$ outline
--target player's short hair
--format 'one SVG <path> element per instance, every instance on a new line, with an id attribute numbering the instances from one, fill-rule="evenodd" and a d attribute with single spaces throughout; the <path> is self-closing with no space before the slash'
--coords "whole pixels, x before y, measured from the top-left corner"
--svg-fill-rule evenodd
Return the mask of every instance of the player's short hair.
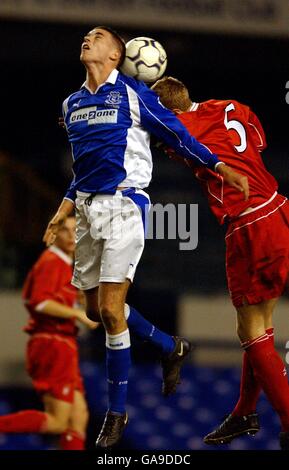
<path id="1" fill-rule="evenodd" d="M 178 109 L 185 112 L 189 109 L 191 105 L 191 101 L 188 90 L 184 84 L 180 81 L 172 77 L 166 76 L 156 82 L 151 88 L 153 90 L 159 95 L 161 103 L 166 107 L 171 110 Z"/>
<path id="2" fill-rule="evenodd" d="M 115 30 L 108 26 L 100 25 L 102 26 L 97 26 L 93 29 L 102 29 L 110 33 L 120 53 L 120 57 L 116 68 L 120 68 L 124 61 L 126 53 L 126 48 L 124 39 L 118 34 Z"/>

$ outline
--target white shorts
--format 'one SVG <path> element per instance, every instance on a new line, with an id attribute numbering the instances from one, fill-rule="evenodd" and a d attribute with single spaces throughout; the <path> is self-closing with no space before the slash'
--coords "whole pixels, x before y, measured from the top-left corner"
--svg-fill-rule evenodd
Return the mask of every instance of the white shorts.
<path id="1" fill-rule="evenodd" d="M 99 194 L 94 196 L 90 203 L 87 199 L 91 194 L 77 191 L 76 206 L 76 242 L 75 263 L 72 284 L 80 289 L 85 290 L 98 286 L 100 282 L 114 282 L 121 283 L 128 279 L 133 281 L 135 271 L 142 254 L 144 248 L 146 227 L 150 205 L 150 200 L 148 194 L 141 190 L 130 188 L 123 190 L 117 190 L 114 195 Z"/>

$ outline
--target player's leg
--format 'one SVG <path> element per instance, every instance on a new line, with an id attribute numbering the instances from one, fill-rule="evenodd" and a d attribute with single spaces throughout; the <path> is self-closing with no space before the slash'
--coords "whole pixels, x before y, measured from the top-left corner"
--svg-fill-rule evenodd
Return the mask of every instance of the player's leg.
<path id="1" fill-rule="evenodd" d="M 130 331 L 137 335 L 141 339 L 146 340 L 152 343 L 160 349 L 162 353 L 167 354 L 171 353 L 175 348 L 175 342 L 173 337 L 162 331 L 143 317 L 141 313 L 133 307 L 125 303 L 125 316 Z M 83 291 L 85 296 L 86 304 L 86 311 L 88 318 L 94 321 L 101 321 L 101 317 L 99 313 L 98 300 L 98 287 L 97 287 Z"/>
<path id="2" fill-rule="evenodd" d="M 63 450 L 85 450 L 85 442 L 86 432 L 89 416 L 87 404 L 84 394 L 80 391 L 76 390 L 74 394 L 74 398 L 69 419 L 68 426 L 64 433 L 60 436 L 60 448 Z"/>
<path id="3" fill-rule="evenodd" d="M 240 389 L 240 397 L 232 413 L 233 416 L 246 417 L 256 412 L 256 405 L 262 389 L 260 384 L 255 376 L 254 371 L 251 365 L 248 355 L 244 351 L 243 358 L 242 371 Z M 268 301 L 264 302 L 264 329 L 274 346 L 274 331 L 272 321 L 273 312 L 278 299 L 271 299 Z"/>
<path id="4" fill-rule="evenodd" d="M 45 428 L 43 432 L 51 434 L 60 434 L 64 432 L 67 428 L 72 407 L 72 403 L 58 399 L 48 393 L 43 396 L 43 401 L 46 417 L 46 421 Z"/>
<path id="5" fill-rule="evenodd" d="M 184 357 L 190 349 L 187 340 L 179 340 L 179 338 L 175 338 L 160 330 L 158 328 L 143 317 L 140 312 L 133 307 L 125 303 L 125 316 L 130 332 L 136 335 L 140 338 L 149 342 L 150 342 L 160 349 L 161 352 L 165 355 L 172 353 L 176 348 L 176 343 L 179 343 L 177 348 L 178 352 L 181 347 L 180 341 L 183 341 L 183 345 Z M 97 287 L 83 291 L 85 296 L 86 304 L 86 311 L 88 318 L 94 321 L 101 321 L 101 317 L 99 313 L 98 300 L 98 287 Z M 167 394 L 172 393 L 171 387 L 165 387 L 168 392 Z"/>
<path id="6" fill-rule="evenodd" d="M 34 388 L 41 396 L 43 400 L 45 411 L 27 410 L 0 417 L 0 432 L 29 433 L 61 433 L 66 428 L 73 398 L 73 381 L 70 376 L 75 348 L 73 341 L 68 342 L 46 337 L 39 337 L 31 337 L 27 345 L 26 358 L 26 363 L 27 371 L 32 379 Z"/>
<path id="7" fill-rule="evenodd" d="M 273 331 L 267 328 L 271 323 L 271 311 L 276 303 L 276 298 L 269 301 L 264 301 L 257 305 L 244 306 L 237 309 L 238 327 L 238 334 L 248 362 L 248 367 L 253 368 L 253 389 L 258 384 L 261 386 L 270 402 L 279 415 L 282 426 L 282 430 L 286 435 L 289 431 L 289 390 L 286 369 L 280 357 L 274 347 L 273 336 L 269 336 L 266 330 Z M 205 437 L 206 444 L 216 444 L 230 442 L 234 437 L 247 432 L 254 432 L 259 429 L 257 415 L 254 413 L 246 416 L 230 415 L 216 430 Z"/>
<path id="8" fill-rule="evenodd" d="M 44 394 L 43 400 L 45 411 L 27 410 L 3 416 L 0 417 L 0 433 L 40 433 L 61 434 L 67 427 L 69 417 L 71 410 L 71 404 L 61 400 L 56 399 L 52 396 L 48 394 Z"/>
<path id="9" fill-rule="evenodd" d="M 0 416 L 0 433 L 42 433 L 46 432 L 46 425 L 47 417 L 46 413 L 41 411 L 35 410 L 27 410 L 18 412 Z"/>
<path id="10" fill-rule="evenodd" d="M 271 304 L 273 307 L 278 299 L 272 299 L 269 301 L 264 301 L 258 304 L 254 305 L 244 305 L 237 308 L 237 333 L 241 343 L 248 342 L 265 334 L 266 332 L 266 327 L 268 314 L 269 309 L 271 314 L 268 318 L 272 317 L 272 311 Z"/>
<path id="11" fill-rule="evenodd" d="M 124 312 L 126 296 L 131 282 L 127 279 L 126 281 L 117 283 L 118 282 L 101 282 L 99 288 L 99 294 L 98 298 L 100 315 L 107 333 L 111 335 L 120 334 L 127 329 L 127 324 Z"/>
<path id="12" fill-rule="evenodd" d="M 127 280 L 123 283 L 107 283 L 101 282 L 99 290 L 99 304 L 100 314 L 106 331 L 107 373 L 107 377 L 109 385 L 109 411 L 121 414 L 125 414 L 126 395 L 127 391 L 128 373 L 130 366 L 130 337 L 128 328 L 124 313 L 125 298 L 131 281 Z"/>
<path id="13" fill-rule="evenodd" d="M 164 332 L 160 330 L 153 324 L 143 317 L 141 313 L 133 307 L 125 303 L 125 317 L 130 331 L 137 335 L 141 339 L 148 341 L 152 343 L 159 348 L 162 353 L 167 354 L 171 353 L 175 348 L 175 342 L 173 337 Z"/>
<path id="14" fill-rule="evenodd" d="M 101 322 L 101 317 L 99 312 L 98 299 L 98 286 L 91 289 L 85 290 L 83 291 L 85 298 L 85 305 L 86 313 L 89 319 L 93 320 L 91 321 Z"/>
<path id="15" fill-rule="evenodd" d="M 263 302 L 258 305 L 244 306 L 237 309 L 238 319 L 238 331 L 242 346 L 248 356 L 255 375 L 257 379 L 272 405 L 279 415 L 281 422 L 283 431 L 289 432 L 289 391 L 288 382 L 285 365 L 275 349 L 272 341 L 266 332 L 266 311 L 268 302 Z"/>
<path id="16" fill-rule="evenodd" d="M 113 200 L 107 200 L 107 205 L 102 207 L 102 199 L 97 199 L 93 202 L 90 210 L 95 213 L 97 207 L 102 216 L 93 221 L 90 233 L 97 238 L 100 229 L 105 235 L 101 252 L 101 258 L 99 263 L 94 263 L 94 266 L 99 265 L 98 278 L 100 282 L 98 294 L 99 304 L 99 311 L 106 330 L 107 338 L 107 366 L 109 385 L 109 410 L 103 428 L 97 441 L 97 445 L 106 446 L 112 445 L 119 439 L 127 421 L 125 406 L 128 371 L 130 363 L 130 340 L 128 327 L 124 313 L 126 295 L 130 282 L 133 278 L 144 247 L 144 229 L 142 217 L 142 210 L 139 205 L 132 202 L 128 197 L 123 198 L 119 193 Z M 180 348 L 180 355 L 171 359 L 167 368 L 171 370 L 173 364 L 175 373 L 175 383 L 179 381 L 180 358 L 182 361 L 186 349 L 180 340 L 174 349 Z M 116 423 L 116 432 L 105 434 L 109 428 L 113 428 Z M 140 324 L 141 318 L 139 314 L 135 327 Z M 130 323 L 136 318 L 137 314 L 131 316 Z M 86 266 L 91 265 L 91 260 L 86 260 Z M 174 341 L 168 337 L 168 341 L 173 345 Z M 147 196 L 141 195 L 147 202 Z M 89 269 L 90 276 L 94 269 Z M 92 247 L 97 245 L 93 242 Z"/>
<path id="17" fill-rule="evenodd" d="M 256 413 L 256 405 L 262 388 L 255 374 L 248 355 L 244 350 L 243 357 L 240 391 L 240 397 L 234 409 L 216 429 L 204 437 L 204 442 L 209 445 L 225 444 L 230 442 L 235 438 L 244 434 L 255 434 L 260 429 L 258 417 Z M 255 315 L 250 315 L 246 308 L 243 316 L 237 313 L 237 333 L 240 338 L 245 338 L 250 334 L 252 338 L 255 335 L 259 336 L 265 333 L 266 329 L 266 323 L 270 324 L 275 301 L 264 302 L 264 314 L 257 309 Z M 242 306 L 239 310 L 243 310 Z M 241 339 L 241 344 L 244 342 Z"/>
<path id="18" fill-rule="evenodd" d="M 47 392 L 42 395 L 45 411 L 47 417 L 45 429 L 45 433 L 61 434 L 68 428 L 68 424 L 74 398 L 74 394 L 78 362 L 77 345 L 75 340 L 56 339 L 45 340 L 38 338 L 31 345 L 30 353 L 31 365 L 30 371 L 34 386 L 39 390 L 45 385 Z M 36 358 L 39 352 L 43 357 L 41 361 Z"/>
<path id="19" fill-rule="evenodd" d="M 235 423 L 238 432 L 251 426 L 258 430 L 259 426 L 256 413 L 248 414 L 255 408 L 261 387 L 264 388 L 259 376 L 266 374 L 263 369 L 263 374 L 257 373 L 253 356 L 255 350 L 263 350 L 270 345 L 269 364 L 273 353 L 276 361 L 272 320 L 272 313 L 277 299 L 282 293 L 286 285 L 288 269 L 288 232 L 289 210 L 282 196 L 277 196 L 271 204 L 258 211 L 258 214 L 253 212 L 235 221 L 229 226 L 226 238 L 227 251 L 226 258 L 227 279 L 232 300 L 238 312 L 238 333 L 242 342 L 248 342 L 245 346 L 243 357 L 243 366 L 240 399 L 233 412 L 223 424 L 214 432 L 205 437 L 205 442 L 209 443 L 207 438 L 220 437 L 215 443 L 220 443 L 222 437 L 230 434 L 230 424 Z M 251 343 L 256 340 L 256 345 Z"/>
<path id="20" fill-rule="evenodd" d="M 162 331 L 142 316 L 140 312 L 133 307 L 125 303 L 125 316 L 130 333 L 137 335 L 138 337 L 155 345 L 162 352 L 163 379 L 162 394 L 167 396 L 175 392 L 177 386 L 180 382 L 180 368 L 185 358 L 189 353 L 191 349 L 191 345 L 185 338 L 173 337 Z M 101 321 L 98 305 L 98 287 L 84 291 L 86 302 L 86 310 L 88 318 L 94 321 Z"/>
<path id="21" fill-rule="evenodd" d="M 109 407 L 105 422 L 97 441 L 97 445 L 104 447 L 114 444 L 120 437 L 127 421 L 125 408 L 127 391 L 128 377 L 130 365 L 130 337 L 124 313 L 125 300 L 130 281 L 127 280 L 124 284 L 110 283 L 100 283 L 99 294 L 99 309 L 106 331 L 107 363 L 107 372 L 109 392 Z M 172 353 L 168 354 L 163 360 L 165 392 L 173 393 L 180 379 L 180 368 L 187 353 L 190 349 L 190 345 L 184 340 L 179 340 L 175 346 Z M 111 433 L 109 429 L 112 419 L 115 431 Z M 145 322 L 143 316 L 141 321 Z"/>
<path id="22" fill-rule="evenodd" d="M 160 349 L 162 353 L 167 354 L 171 353 L 175 348 L 176 342 L 173 337 L 158 329 L 158 328 L 143 317 L 140 312 L 133 307 L 125 303 L 125 316 L 130 332 L 135 334 L 141 339 L 149 341 Z M 101 317 L 99 313 L 98 300 L 98 287 L 97 287 L 83 291 L 85 296 L 86 304 L 86 311 L 88 318 L 94 321 L 101 321 Z"/>
<path id="23" fill-rule="evenodd" d="M 240 395 L 236 405 L 232 412 L 214 431 L 210 433 L 204 438 L 204 442 L 211 445 L 221 444 L 231 442 L 234 438 L 244 434 L 255 434 L 260 428 L 256 407 L 262 388 L 255 374 L 248 355 L 244 350 L 243 357 L 240 390 Z M 267 334 L 274 345 L 274 340 L 272 324 L 272 319 L 273 311 L 278 299 L 272 299 L 263 303 L 263 309 L 264 315 L 252 319 L 248 322 L 249 328 L 249 333 L 252 334 L 252 329 L 255 325 Z M 244 326 L 244 319 L 239 322 L 237 320 L 237 330 L 240 335 L 246 335 L 246 320 Z"/>
<path id="24" fill-rule="evenodd" d="M 180 369 L 184 360 L 191 350 L 191 344 L 185 338 L 173 337 L 162 331 L 142 316 L 140 312 L 133 307 L 125 303 L 125 316 L 130 333 L 136 335 L 140 338 L 153 344 L 162 352 L 162 358 L 161 362 L 163 369 L 163 379 L 162 392 L 165 397 L 175 392 L 177 386 L 180 382 Z M 94 321 L 101 321 L 101 317 L 99 313 L 98 300 L 98 287 L 84 291 L 86 302 L 86 311 L 88 318 Z"/>
<path id="25" fill-rule="evenodd" d="M 126 410 L 126 403 L 129 371 L 131 362 L 130 340 L 130 336 L 124 313 L 124 308 L 126 296 L 130 283 L 128 279 L 124 282 L 120 283 L 101 282 L 99 288 L 99 310 L 106 332 L 106 359 L 108 390 L 108 409 L 103 426 L 95 444 L 100 447 L 109 447 L 117 443 L 121 436 L 128 421 Z"/>
<path id="26" fill-rule="evenodd" d="M 162 354 L 162 358 L 161 362 L 163 371 L 163 382 L 162 391 L 165 396 L 175 392 L 178 383 L 180 383 L 180 370 L 185 358 L 190 351 L 191 347 L 190 343 L 184 338 L 173 337 L 161 331 L 148 321 L 133 307 L 126 304 L 125 309 L 125 315 L 130 333 L 135 334 L 141 338 L 152 343 L 159 348 Z M 144 235 L 147 229 L 148 214 L 150 203 L 147 195 L 142 191 L 129 191 L 125 192 L 125 196 L 122 200 L 122 215 L 126 215 L 127 222 L 124 225 L 125 230 L 122 235 L 128 234 L 132 241 L 131 248 L 125 256 L 128 266 L 126 273 L 126 277 L 132 281 L 133 279 L 135 270 L 144 246 Z"/>
<path id="27" fill-rule="evenodd" d="M 159 348 L 162 353 L 162 357 L 161 361 L 163 372 L 163 379 L 162 392 L 164 396 L 168 396 L 176 391 L 177 386 L 180 382 L 180 369 L 185 359 L 191 350 L 191 344 L 185 338 L 173 337 L 155 327 L 153 324 L 148 321 L 134 308 L 126 304 L 125 303 L 123 321 L 126 319 L 129 332 L 135 334 L 141 338 L 150 342 Z M 110 300 L 109 308 L 111 313 L 116 304 L 113 297 L 108 297 Z M 89 316 L 95 303 L 93 291 L 89 298 L 91 307 Z M 130 282 L 126 281 L 125 293 L 127 292 Z M 121 304 L 121 310 L 123 310 L 123 298 Z M 94 318 L 96 318 L 95 314 L 93 312 Z M 104 285 L 109 284 L 110 283 L 104 283 Z M 124 323 L 122 327 L 124 328 Z"/>
<path id="28" fill-rule="evenodd" d="M 95 320 L 99 314 L 106 330 L 106 335 L 116 336 L 119 332 L 124 338 L 123 351 L 116 346 L 117 351 L 107 352 L 107 363 L 108 377 L 112 377 L 117 383 L 113 384 L 118 388 L 117 378 L 118 374 L 124 377 L 123 384 L 121 382 L 119 388 L 120 399 L 112 397 L 114 392 L 112 384 L 109 384 L 109 401 L 116 410 L 114 414 L 107 415 L 104 426 L 108 425 L 107 429 L 109 442 L 100 435 L 97 442 L 101 440 L 101 445 L 105 447 L 112 445 L 120 438 L 127 421 L 127 417 L 124 406 L 126 393 L 128 371 L 130 363 L 130 340 L 126 322 L 124 316 L 124 308 L 125 298 L 129 283 L 126 280 L 125 271 L 130 263 L 126 261 L 126 252 L 131 246 L 131 239 L 127 237 L 119 237 L 115 240 L 111 235 L 110 230 L 116 216 L 121 215 L 121 210 L 113 200 L 121 200 L 121 192 L 116 196 L 98 196 L 89 200 L 81 195 L 76 199 L 77 213 L 75 266 L 73 280 L 74 285 L 84 291 L 86 299 L 87 314 L 91 319 Z M 115 426 L 111 426 L 110 419 L 116 420 L 117 436 L 115 436 Z M 114 352 L 121 357 L 119 365 L 115 360 Z M 104 285 L 107 277 L 109 286 Z M 117 228 L 119 219 L 115 223 Z M 114 343 L 118 344 L 117 338 Z"/>
<path id="29" fill-rule="evenodd" d="M 173 337 L 155 327 L 155 326 L 143 317 L 135 308 L 125 304 L 125 316 L 130 332 L 151 343 L 158 347 L 162 353 L 161 362 L 163 374 L 162 392 L 164 396 L 168 396 L 176 392 L 177 385 L 181 383 L 180 376 L 180 371 L 185 359 L 191 350 L 191 343 L 186 339 L 175 336 Z"/>

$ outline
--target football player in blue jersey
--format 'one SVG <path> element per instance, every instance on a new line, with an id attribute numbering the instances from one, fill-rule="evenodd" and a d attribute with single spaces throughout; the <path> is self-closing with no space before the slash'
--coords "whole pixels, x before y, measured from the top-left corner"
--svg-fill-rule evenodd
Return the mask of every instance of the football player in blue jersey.
<path id="1" fill-rule="evenodd" d="M 247 178 L 235 172 L 228 166 L 218 160 L 217 156 L 191 136 L 171 111 L 161 105 L 157 95 L 143 83 L 124 75 L 118 69 L 125 58 L 125 44 L 116 32 L 105 26 L 99 26 L 91 30 L 83 39 L 80 58 L 86 69 L 86 80 L 80 89 L 68 97 L 63 104 L 63 118 L 72 150 L 74 178 L 57 212 L 48 225 L 44 238 L 47 245 L 52 244 L 62 223 L 75 206 L 77 219 L 75 269 L 72 283 L 85 292 L 87 314 L 90 319 L 103 321 L 106 332 L 107 370 L 109 405 L 103 426 L 96 442 L 99 447 L 110 447 L 118 442 L 128 421 L 125 407 L 130 363 L 130 332 L 135 333 L 159 346 L 162 352 L 163 384 L 163 395 L 174 393 L 180 380 L 180 370 L 184 359 L 190 350 L 190 343 L 183 338 L 172 337 L 160 331 L 142 317 L 140 313 L 125 303 L 128 289 L 132 281 L 144 247 L 147 214 L 150 204 L 149 195 L 143 190 L 150 184 L 152 169 L 152 158 L 150 150 L 150 132 L 185 158 L 212 169 L 222 175 L 225 182 L 243 192 L 246 199 L 249 192 Z"/>

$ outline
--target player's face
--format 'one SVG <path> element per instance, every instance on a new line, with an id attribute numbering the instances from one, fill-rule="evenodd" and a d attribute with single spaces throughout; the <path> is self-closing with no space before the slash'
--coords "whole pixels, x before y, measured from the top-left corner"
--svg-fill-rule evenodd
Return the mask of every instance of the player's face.
<path id="1" fill-rule="evenodd" d="M 75 248 L 75 228 L 76 224 L 75 219 L 74 217 L 68 217 L 62 226 L 57 235 L 56 242 L 55 240 L 55 245 L 67 254 L 69 255 L 73 255 Z"/>
<path id="2" fill-rule="evenodd" d="M 119 52 L 116 46 L 111 34 L 107 31 L 100 28 L 95 28 L 88 33 L 84 38 L 81 48 L 80 60 L 85 64 L 96 63 L 105 63 L 111 58 L 118 57 Z"/>

